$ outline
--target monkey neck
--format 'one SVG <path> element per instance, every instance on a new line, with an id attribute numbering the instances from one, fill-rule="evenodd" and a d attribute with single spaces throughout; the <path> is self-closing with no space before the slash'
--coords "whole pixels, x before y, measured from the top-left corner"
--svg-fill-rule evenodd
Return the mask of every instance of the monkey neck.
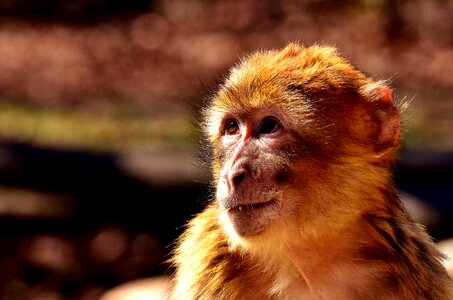
<path id="1" fill-rule="evenodd" d="M 375 298 L 376 294 L 364 295 L 362 291 L 372 291 L 376 288 L 392 284 L 401 274 L 406 274 L 409 282 L 425 282 L 437 276 L 432 270 L 442 270 L 439 260 L 440 255 L 434 248 L 427 236 L 410 218 L 402 206 L 395 191 L 391 188 L 383 188 L 375 187 L 372 194 L 363 195 L 363 199 L 357 199 L 367 204 L 350 213 L 347 218 L 342 217 L 338 223 L 333 214 L 315 224 L 316 228 L 299 230 L 299 236 L 295 236 L 271 255 L 275 259 L 267 259 L 274 266 L 267 268 L 273 271 L 277 280 L 272 288 L 274 295 L 284 290 L 295 290 L 294 294 L 307 293 L 307 299 L 354 299 L 358 297 Z M 400 280 L 397 284 L 403 286 L 408 285 Z M 352 199 L 337 199 L 341 202 Z M 420 287 L 413 286 L 414 290 Z M 382 294 L 382 298 L 388 297 Z M 415 269 L 417 274 L 413 275 Z"/>

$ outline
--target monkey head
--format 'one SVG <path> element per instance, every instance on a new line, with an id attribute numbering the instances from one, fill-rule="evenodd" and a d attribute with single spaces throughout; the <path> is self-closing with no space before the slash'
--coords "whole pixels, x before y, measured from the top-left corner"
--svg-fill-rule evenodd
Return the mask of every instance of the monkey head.
<path id="1" fill-rule="evenodd" d="M 287 232 L 281 232 L 278 228 L 308 232 L 321 220 L 326 222 L 332 214 L 353 213 L 361 210 L 353 208 L 371 204 L 337 200 L 347 199 L 348 193 L 372 193 L 367 187 L 368 182 L 381 181 L 388 177 L 388 166 L 392 163 L 399 138 L 399 113 L 393 102 L 389 89 L 383 82 L 375 82 L 353 67 L 331 47 L 316 46 L 304 48 L 297 44 L 291 44 L 279 51 L 260 52 L 249 57 L 232 69 L 230 75 L 205 111 L 205 128 L 214 156 L 212 164 L 216 189 L 216 198 L 223 226 L 232 240 L 244 242 L 259 241 L 261 236 L 271 234 L 285 238 Z M 341 218 L 336 217 L 336 222 L 341 222 Z M 351 199 L 364 199 L 350 196 Z M 286 226 L 277 226 L 283 222 Z"/>

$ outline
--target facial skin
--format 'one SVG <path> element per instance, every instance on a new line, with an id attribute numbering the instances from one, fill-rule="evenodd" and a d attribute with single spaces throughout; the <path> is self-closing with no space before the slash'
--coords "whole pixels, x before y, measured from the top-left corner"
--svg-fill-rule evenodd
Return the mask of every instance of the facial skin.
<path id="1" fill-rule="evenodd" d="M 221 125 L 222 137 L 222 146 L 228 159 L 224 163 L 217 186 L 217 199 L 221 208 L 224 212 L 239 235 L 244 236 L 257 234 L 264 230 L 273 219 L 280 217 L 283 204 L 282 187 L 288 179 L 289 167 L 289 159 L 285 157 L 282 150 L 278 151 L 291 137 L 282 120 L 270 112 L 259 110 L 247 115 L 226 115 Z"/>

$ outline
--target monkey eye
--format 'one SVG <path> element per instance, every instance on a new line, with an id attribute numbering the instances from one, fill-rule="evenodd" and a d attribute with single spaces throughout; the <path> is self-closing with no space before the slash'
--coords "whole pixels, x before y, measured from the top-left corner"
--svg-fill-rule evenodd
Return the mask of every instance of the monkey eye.
<path id="1" fill-rule="evenodd" d="M 275 132 L 279 130 L 280 129 L 280 125 L 277 119 L 273 117 L 267 117 L 265 118 L 264 118 L 261 124 L 261 126 L 259 130 L 259 134 L 270 134 Z"/>
<path id="2" fill-rule="evenodd" d="M 224 133 L 227 135 L 235 135 L 239 133 L 239 125 L 237 121 L 233 119 L 231 119 L 226 122 Z"/>

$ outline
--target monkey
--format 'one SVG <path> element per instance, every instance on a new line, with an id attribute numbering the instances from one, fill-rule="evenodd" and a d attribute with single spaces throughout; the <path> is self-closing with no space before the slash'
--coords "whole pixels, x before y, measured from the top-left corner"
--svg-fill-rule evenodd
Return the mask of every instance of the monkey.
<path id="1" fill-rule="evenodd" d="M 206 208 L 192 219 L 177 243 L 171 260 L 175 268 L 171 299 L 384 299 L 453 299 L 452 281 L 441 262 L 443 258 L 424 229 L 413 221 L 400 202 L 393 182 L 392 171 L 400 145 L 400 108 L 394 101 L 387 81 L 375 80 L 356 68 L 331 45 L 316 45 L 305 47 L 298 43 L 291 43 L 280 50 L 260 51 L 245 58 L 233 68 L 203 112 L 203 126 L 212 154 L 213 196 Z"/>

